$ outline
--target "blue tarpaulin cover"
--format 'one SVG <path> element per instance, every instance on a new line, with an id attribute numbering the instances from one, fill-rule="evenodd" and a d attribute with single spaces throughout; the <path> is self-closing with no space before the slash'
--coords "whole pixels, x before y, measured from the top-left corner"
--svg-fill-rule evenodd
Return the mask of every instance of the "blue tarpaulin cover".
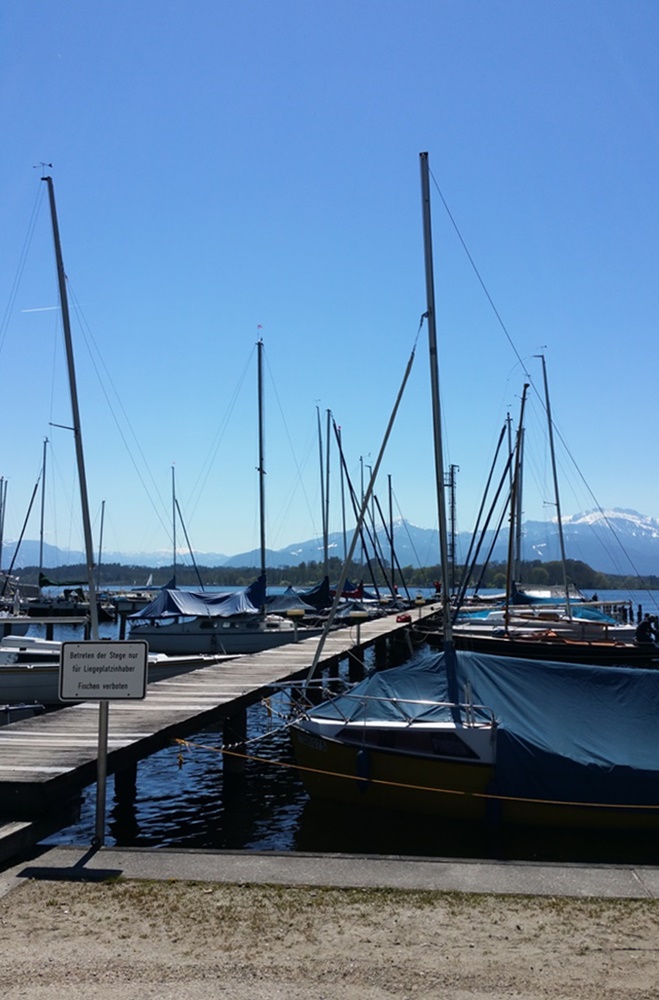
<path id="1" fill-rule="evenodd" d="M 505 657 L 457 650 L 448 653 L 448 664 L 455 663 L 455 683 L 463 701 L 465 684 L 470 683 L 474 703 L 490 707 L 498 722 L 496 773 L 496 789 L 500 794 L 567 801 L 659 805 L 659 671 L 627 667 L 602 667 Z M 401 718 L 386 699 L 401 698 L 450 701 L 451 671 L 447 671 L 447 653 L 424 656 L 419 661 L 375 674 L 351 689 L 352 698 L 341 699 L 341 713 L 350 718 Z M 405 711 L 415 718 L 450 718 L 449 709 L 405 704 Z M 337 715 L 330 703 L 313 709 L 311 714 Z M 353 700 L 358 693 L 386 700 L 360 703 Z"/>
<path id="2" fill-rule="evenodd" d="M 301 592 L 300 596 L 306 603 L 312 605 L 315 609 L 320 610 L 330 607 L 332 600 L 330 589 L 329 577 L 325 576 L 319 584 L 309 590 Z"/>
<path id="3" fill-rule="evenodd" d="M 267 602 L 267 612 L 280 613 L 290 610 L 315 611 L 315 607 L 305 601 L 301 595 L 290 586 L 281 594 L 268 597 Z"/>
<path id="4" fill-rule="evenodd" d="M 130 616 L 131 619 L 147 619 L 179 617 L 184 616 L 223 617 L 258 614 L 265 600 L 265 579 L 262 575 L 247 589 L 227 594 L 183 591 L 178 589 L 162 589 L 153 601 L 138 612 Z"/>

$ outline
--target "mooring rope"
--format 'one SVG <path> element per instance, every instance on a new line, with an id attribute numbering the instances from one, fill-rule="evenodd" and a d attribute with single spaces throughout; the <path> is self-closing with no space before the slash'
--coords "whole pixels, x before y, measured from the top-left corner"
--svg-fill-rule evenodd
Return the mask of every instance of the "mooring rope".
<path id="1" fill-rule="evenodd" d="M 495 793 L 442 788 L 397 782 L 385 779 L 369 778 L 321 769 L 313 768 L 283 761 L 259 757 L 239 752 L 226 746 L 218 747 L 195 743 L 177 737 L 174 742 L 189 749 L 197 749 L 225 754 L 247 761 L 281 767 L 307 773 L 359 782 L 367 784 L 398 788 L 407 790 L 515 803 L 624 811 L 640 811 L 653 813 L 659 811 L 659 805 L 586 802 L 578 802 L 571 800 L 546 799 L 506 795 Z M 179 751 L 178 759 L 179 767 L 183 767 L 184 759 Z M 232 746 L 244 745 L 246 741 Z"/>

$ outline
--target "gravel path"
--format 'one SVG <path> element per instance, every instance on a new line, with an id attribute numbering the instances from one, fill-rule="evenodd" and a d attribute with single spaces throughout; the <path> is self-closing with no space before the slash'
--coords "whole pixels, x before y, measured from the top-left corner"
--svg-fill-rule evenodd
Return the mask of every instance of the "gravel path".
<path id="1" fill-rule="evenodd" d="M 652 900 L 615 900 L 471 895 L 420 891 L 333 889 L 118 880 L 100 883 L 25 881 L 0 898 L 0 978 L 3 1000 L 134 1000 L 224 997 L 234 1000 L 385 1000 L 437 1000 L 445 997 L 454 1000 L 529 1000 L 575 998 L 595 1000 L 655 1000 L 659 994 L 659 902 Z"/>

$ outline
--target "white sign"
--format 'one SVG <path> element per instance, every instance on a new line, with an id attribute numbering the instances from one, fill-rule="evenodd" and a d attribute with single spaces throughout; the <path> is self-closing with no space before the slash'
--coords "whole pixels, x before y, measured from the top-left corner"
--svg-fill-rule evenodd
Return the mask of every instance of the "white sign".
<path id="1" fill-rule="evenodd" d="M 78 701 L 122 699 L 142 699 L 146 696 L 148 645 L 145 641 L 85 641 L 81 642 L 62 642 L 59 678 L 59 697 L 61 701 Z"/>

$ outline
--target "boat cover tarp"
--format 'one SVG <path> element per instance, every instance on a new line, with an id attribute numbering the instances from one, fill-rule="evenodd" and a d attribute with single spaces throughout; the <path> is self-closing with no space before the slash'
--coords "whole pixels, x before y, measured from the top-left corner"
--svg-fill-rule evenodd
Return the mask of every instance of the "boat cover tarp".
<path id="1" fill-rule="evenodd" d="M 617 622 L 615 618 L 600 609 L 586 606 L 581 607 L 577 603 L 576 606 L 571 606 L 572 615 L 574 619 L 601 622 L 607 624 L 616 624 Z"/>
<path id="2" fill-rule="evenodd" d="M 346 580 L 341 595 L 343 598 L 359 600 L 363 598 L 364 594 L 363 582 L 361 582 L 357 585 L 352 583 L 350 580 Z M 336 588 L 330 590 L 332 600 L 336 594 Z"/>
<path id="3" fill-rule="evenodd" d="M 332 603 L 332 598 L 330 590 L 329 576 L 325 576 L 321 582 L 309 590 L 300 592 L 300 595 L 303 600 L 317 610 L 329 608 Z"/>
<path id="4" fill-rule="evenodd" d="M 344 600 L 344 602 L 339 605 L 335 614 L 335 618 L 341 620 L 350 619 L 351 615 L 355 613 L 371 616 L 371 611 L 361 600 L 353 599 Z"/>
<path id="5" fill-rule="evenodd" d="M 449 662 L 455 657 L 455 680 L 463 701 L 465 685 L 470 684 L 474 703 L 490 707 L 498 721 L 496 787 L 497 794 L 543 799 L 611 804 L 659 804 L 659 671 L 627 667 L 603 667 L 512 658 L 457 650 L 449 653 Z M 340 713 L 349 718 L 401 719 L 392 699 L 448 701 L 451 675 L 447 676 L 445 653 L 420 657 L 418 661 L 377 673 L 354 687 L 349 698 L 338 698 L 336 707 L 318 705 L 312 714 L 328 712 L 333 719 Z M 450 719 L 449 708 L 405 703 L 404 709 L 412 718 Z M 358 694 L 370 696 L 362 705 L 353 698 Z"/>
<path id="6" fill-rule="evenodd" d="M 281 594 L 268 597 L 266 604 L 268 612 L 275 613 L 284 613 L 290 610 L 315 611 L 315 607 L 308 603 L 290 586 Z"/>
<path id="7" fill-rule="evenodd" d="M 133 615 L 128 616 L 131 620 L 197 616 L 208 617 L 225 617 L 257 614 L 265 600 L 265 579 L 262 575 L 248 588 L 228 594 L 184 591 L 177 589 L 164 589 L 159 592 L 154 600 Z"/>

